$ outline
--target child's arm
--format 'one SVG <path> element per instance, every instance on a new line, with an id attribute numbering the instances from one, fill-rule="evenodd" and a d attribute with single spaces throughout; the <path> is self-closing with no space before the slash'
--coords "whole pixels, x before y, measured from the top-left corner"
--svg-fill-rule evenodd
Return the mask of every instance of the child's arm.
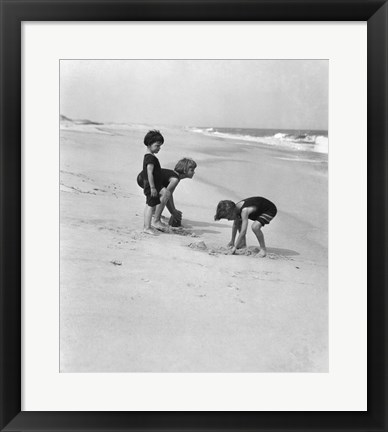
<path id="1" fill-rule="evenodd" d="M 180 219 L 181 219 L 182 213 L 175 208 L 175 206 L 173 196 L 173 191 L 174 193 L 176 187 L 179 183 L 179 179 L 175 178 L 172 178 L 169 183 L 167 187 L 167 189 L 171 194 L 169 200 L 166 205 L 169 211 L 175 218 Z"/>
<path id="2" fill-rule="evenodd" d="M 240 246 L 240 245 L 245 243 L 245 239 L 248 225 L 248 218 L 249 212 L 247 208 L 244 208 L 241 213 L 241 219 L 242 221 L 239 235 L 236 242 L 234 247 L 232 249 L 232 253 L 233 255 L 236 251 Z"/>
<path id="3" fill-rule="evenodd" d="M 236 220 L 235 219 L 232 228 L 232 233 L 231 240 L 228 244 L 228 247 L 234 247 L 234 244 L 237 232 L 240 224 L 238 224 L 240 223 Z"/>
<path id="4" fill-rule="evenodd" d="M 175 219 L 181 220 L 182 216 L 182 212 L 176 209 L 175 206 L 172 194 L 169 200 L 166 205 L 171 215 L 174 216 Z"/>
<path id="5" fill-rule="evenodd" d="M 153 175 L 154 165 L 152 164 L 147 164 L 147 172 L 149 184 L 150 184 L 151 194 L 152 197 L 156 197 L 158 194 L 156 189 Z"/>

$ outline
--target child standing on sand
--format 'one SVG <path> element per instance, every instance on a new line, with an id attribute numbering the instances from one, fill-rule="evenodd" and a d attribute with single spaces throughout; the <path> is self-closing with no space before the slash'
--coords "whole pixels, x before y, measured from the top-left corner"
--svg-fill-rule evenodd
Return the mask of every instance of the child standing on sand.
<path id="1" fill-rule="evenodd" d="M 182 212 L 176 209 L 174 204 L 173 193 L 181 180 L 187 178 L 193 178 L 197 164 L 193 159 L 188 158 L 184 158 L 179 160 L 174 169 L 174 170 L 162 168 L 162 184 L 163 188 L 161 192 L 160 201 L 161 203 L 156 206 L 154 220 L 154 224 L 162 224 L 161 219 L 161 215 L 166 205 L 171 215 L 170 224 L 174 226 L 180 226 L 182 216 Z M 144 176 L 142 170 L 137 177 L 137 182 L 140 187 L 144 188 Z"/>
<path id="2" fill-rule="evenodd" d="M 154 230 L 151 226 L 152 213 L 154 208 L 161 202 L 159 196 L 163 188 L 162 183 L 162 178 L 161 167 L 158 158 L 154 155 L 159 152 L 161 147 L 164 143 L 164 139 L 160 132 L 156 130 L 151 130 L 145 135 L 144 142 L 147 148 L 147 152 L 144 157 L 143 162 L 144 193 L 146 196 L 146 205 L 144 213 L 144 232 L 148 234 L 154 235 L 156 234 Z"/>
<path id="3" fill-rule="evenodd" d="M 261 257 L 266 257 L 266 249 L 264 236 L 261 230 L 264 225 L 269 224 L 272 219 L 277 215 L 277 208 L 272 202 L 265 198 L 261 197 L 251 197 L 246 199 L 242 200 L 237 203 L 227 200 L 218 202 L 216 213 L 214 217 L 215 221 L 222 219 L 234 220 L 231 240 L 228 245 L 231 249 L 233 255 L 237 249 L 246 247 L 246 235 L 249 219 L 254 221 L 251 228 L 258 240 L 260 247 L 260 251 L 258 255 Z M 235 243 L 236 233 L 239 232 L 239 235 Z"/>

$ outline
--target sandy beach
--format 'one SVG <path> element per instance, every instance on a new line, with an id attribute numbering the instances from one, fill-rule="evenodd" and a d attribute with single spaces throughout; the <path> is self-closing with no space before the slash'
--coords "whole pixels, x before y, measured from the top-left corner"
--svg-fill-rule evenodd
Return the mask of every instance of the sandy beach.
<path id="1" fill-rule="evenodd" d="M 194 178 L 182 180 L 174 194 L 175 206 L 182 211 L 184 228 L 152 237 L 142 232 L 145 197 L 136 182 L 146 148 L 142 140 L 149 127 L 116 128 L 90 125 L 80 126 L 67 124 L 60 130 L 60 372 L 328 372 L 328 196 L 327 154 L 299 151 L 254 143 L 206 136 L 186 131 L 182 128 L 160 127 L 166 141 L 157 157 L 164 168 L 172 168 L 181 157 L 192 157 L 198 164 Z M 267 258 L 257 258 L 258 243 L 249 225 L 247 236 L 248 249 L 239 255 L 227 255 L 225 247 L 230 240 L 232 221 L 214 221 L 216 205 L 222 199 L 237 201 L 252 196 L 264 196 L 276 204 L 279 214 L 263 229 L 268 250 Z M 167 208 L 163 214 L 169 218 Z"/>

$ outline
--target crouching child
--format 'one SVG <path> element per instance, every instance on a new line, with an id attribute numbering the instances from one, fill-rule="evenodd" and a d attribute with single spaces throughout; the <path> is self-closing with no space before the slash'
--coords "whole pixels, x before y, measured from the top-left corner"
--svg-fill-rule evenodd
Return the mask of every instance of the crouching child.
<path id="1" fill-rule="evenodd" d="M 258 255 L 261 257 L 265 257 L 267 253 L 264 236 L 261 228 L 270 223 L 277 213 L 277 208 L 272 202 L 265 198 L 261 197 L 250 197 L 235 203 L 233 201 L 225 200 L 218 203 L 214 220 L 226 219 L 234 221 L 232 229 L 232 234 L 231 239 L 227 246 L 231 248 L 231 253 L 235 254 L 237 249 L 246 248 L 246 236 L 249 220 L 254 221 L 251 228 L 255 235 L 260 245 L 260 251 Z M 239 234 L 236 241 L 237 232 Z"/>

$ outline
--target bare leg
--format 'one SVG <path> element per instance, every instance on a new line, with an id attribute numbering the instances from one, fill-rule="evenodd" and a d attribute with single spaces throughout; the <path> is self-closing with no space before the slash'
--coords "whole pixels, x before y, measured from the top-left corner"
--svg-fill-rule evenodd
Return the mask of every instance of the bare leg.
<path id="1" fill-rule="evenodd" d="M 143 231 L 148 234 L 155 235 L 155 233 L 153 229 L 151 227 L 151 220 L 154 207 L 151 207 L 147 205 L 145 206 L 144 215 L 144 226 Z"/>
<path id="2" fill-rule="evenodd" d="M 164 188 L 161 190 L 160 199 L 161 202 L 156 207 L 154 218 L 154 223 L 153 225 L 157 228 L 165 228 L 168 226 L 161 222 L 161 215 L 163 211 L 166 204 L 171 196 L 171 193 Z"/>
<path id="3" fill-rule="evenodd" d="M 260 251 L 258 255 L 261 257 L 265 257 L 267 253 L 266 248 L 264 237 L 264 235 L 261 229 L 262 227 L 261 223 L 257 221 L 255 221 L 252 225 L 252 230 L 256 236 L 258 240 L 260 247 Z"/>

